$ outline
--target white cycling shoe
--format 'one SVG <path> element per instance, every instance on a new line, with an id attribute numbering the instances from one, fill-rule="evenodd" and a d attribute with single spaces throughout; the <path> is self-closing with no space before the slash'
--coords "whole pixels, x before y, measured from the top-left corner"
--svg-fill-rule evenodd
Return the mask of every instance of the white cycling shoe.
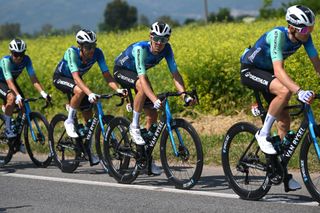
<path id="1" fill-rule="evenodd" d="M 77 138 L 79 137 L 75 130 L 75 128 L 74 123 L 70 122 L 71 121 L 66 120 L 64 123 L 65 128 L 67 133 L 69 137 L 73 138 Z"/>
<path id="2" fill-rule="evenodd" d="M 133 126 L 131 124 L 129 127 L 129 132 L 132 138 L 133 142 L 137 144 L 138 145 L 145 145 L 145 142 L 141 135 L 140 129 L 138 128 L 131 127 Z"/>
<path id="3" fill-rule="evenodd" d="M 257 138 L 258 144 L 259 146 L 262 151 L 263 152 L 267 154 L 273 155 L 277 154 L 277 153 L 273 146 L 271 142 L 267 140 L 267 136 L 261 136 L 259 135 L 260 131 L 258 131 L 255 135 L 256 140 Z"/>

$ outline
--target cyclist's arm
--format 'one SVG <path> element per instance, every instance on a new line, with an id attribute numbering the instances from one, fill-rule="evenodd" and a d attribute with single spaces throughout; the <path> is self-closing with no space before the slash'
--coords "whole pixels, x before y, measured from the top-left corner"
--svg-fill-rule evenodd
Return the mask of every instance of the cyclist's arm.
<path id="1" fill-rule="evenodd" d="M 119 88 L 115 80 L 109 72 L 104 72 L 103 74 L 104 78 L 108 83 L 108 84 L 113 90 L 117 90 Z"/>
<path id="2" fill-rule="evenodd" d="M 185 87 L 184 82 L 182 77 L 178 71 L 177 71 L 173 73 L 172 72 L 172 76 L 174 81 L 175 86 L 180 93 L 185 92 Z"/>
<path id="3" fill-rule="evenodd" d="M 26 69 L 30 78 L 30 79 L 32 83 L 39 93 L 41 93 L 42 90 L 43 92 L 43 88 L 40 83 L 34 71 L 31 60 L 32 59 L 28 58 L 28 61 L 26 65 Z"/>
<path id="4" fill-rule="evenodd" d="M 92 92 L 87 86 L 81 78 L 79 72 L 72 72 L 72 76 L 77 86 L 87 95 L 91 94 Z"/>
<path id="5" fill-rule="evenodd" d="M 9 60 L 1 60 L 1 65 L 4 76 L 7 84 L 10 90 L 12 90 L 15 94 L 16 95 L 20 95 L 14 83 L 13 78 L 11 73 L 10 62 Z"/>
<path id="6" fill-rule="evenodd" d="M 133 55 L 135 62 L 136 68 L 140 82 L 140 86 L 141 86 L 143 91 L 148 98 L 154 103 L 158 98 L 157 97 L 152 90 L 147 76 L 146 74 L 146 70 L 144 62 L 145 56 L 146 58 L 146 53 L 144 49 L 142 47 L 138 46 L 133 48 Z"/>
<path id="7" fill-rule="evenodd" d="M 267 41 L 270 45 L 270 52 L 273 65 L 274 73 L 276 78 L 292 92 L 295 93 L 299 90 L 300 87 L 293 81 L 287 73 L 284 68 L 284 61 L 282 53 L 282 49 L 285 41 L 284 42 L 285 37 L 284 33 L 279 30 L 272 30 L 267 36 Z"/>
<path id="8" fill-rule="evenodd" d="M 316 57 L 311 57 L 310 59 L 315 69 L 319 76 L 320 76 L 320 61 L 319 56 L 314 56 Z"/>

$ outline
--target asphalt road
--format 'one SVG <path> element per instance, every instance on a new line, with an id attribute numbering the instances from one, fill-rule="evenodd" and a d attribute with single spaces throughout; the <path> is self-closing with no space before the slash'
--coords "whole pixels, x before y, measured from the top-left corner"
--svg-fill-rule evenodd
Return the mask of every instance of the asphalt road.
<path id="1" fill-rule="evenodd" d="M 63 173 L 56 167 L 52 165 L 47 168 L 36 168 L 29 159 L 27 155 L 16 154 L 8 165 L 0 169 L 0 184 L 1 188 L 0 199 L 0 212 L 224 212 L 233 213 L 244 212 L 248 213 L 267 212 L 287 212 L 294 213 L 309 212 L 320 212 L 319 204 L 312 200 L 305 187 L 295 192 L 285 193 L 282 185 L 273 187 L 267 196 L 259 201 L 246 201 L 238 198 L 228 186 L 221 168 L 210 165 L 205 167 L 199 183 L 192 190 L 178 190 L 168 182 L 165 175 L 154 177 L 142 175 L 132 184 L 118 184 L 104 171 L 100 165 L 90 167 L 88 163 L 84 163 L 72 174 Z M 299 172 L 295 172 L 294 177 L 302 184 Z"/>

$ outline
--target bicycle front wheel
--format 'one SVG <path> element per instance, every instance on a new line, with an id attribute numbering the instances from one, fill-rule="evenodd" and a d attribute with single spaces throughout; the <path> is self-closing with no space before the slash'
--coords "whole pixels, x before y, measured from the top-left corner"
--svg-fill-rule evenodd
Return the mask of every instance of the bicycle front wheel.
<path id="1" fill-rule="evenodd" d="M 6 127 L 5 124 L 5 120 L 3 115 L 0 115 L 0 166 L 7 164 L 12 159 L 13 153 L 14 152 L 13 149 L 14 140 L 8 140 L 5 134 Z"/>
<path id="2" fill-rule="evenodd" d="M 190 189 L 197 183 L 200 178 L 202 172 L 203 166 L 203 154 L 201 142 L 199 137 L 196 131 L 191 124 L 186 121 L 182 119 L 174 119 L 171 126 L 172 130 L 173 141 L 171 141 L 167 127 L 164 131 L 161 138 L 160 147 L 160 156 L 162 165 L 166 175 L 170 181 L 174 184 L 176 188 L 183 189 Z"/>
<path id="3" fill-rule="evenodd" d="M 51 163 L 52 159 L 49 147 L 49 124 L 45 117 L 41 114 L 37 112 L 31 112 L 30 115 L 30 126 L 27 122 L 24 128 L 24 135 L 26 148 L 30 158 L 36 166 L 44 168 L 48 166 Z"/>
<path id="4" fill-rule="evenodd" d="M 240 122 L 232 126 L 228 131 L 225 137 L 222 149 L 222 164 L 225 175 L 230 187 L 232 188 L 234 192 L 240 196 L 240 198 L 248 200 L 258 200 L 267 194 L 271 187 L 270 181 L 267 175 L 267 162 L 266 155 L 261 151 L 255 138 L 255 133 L 259 130 L 254 125 L 246 122 Z"/>
<path id="5" fill-rule="evenodd" d="M 110 175 L 118 182 L 128 184 L 132 182 L 136 179 L 139 174 L 136 158 L 137 151 L 135 143 L 130 139 L 129 128 L 130 122 L 127 118 L 117 117 L 110 121 L 110 123 L 106 133 L 106 139 L 104 142 L 104 160 L 102 161 L 109 170 Z"/>
<path id="6" fill-rule="evenodd" d="M 80 153 L 77 144 L 76 140 L 68 136 L 65 129 L 64 125 L 64 121 L 68 118 L 62 114 L 55 115 L 50 123 L 50 133 L 49 135 L 50 139 L 49 143 L 51 152 L 53 156 L 54 160 L 56 164 L 60 169 L 63 172 L 71 173 L 75 171 L 79 165 Z"/>
<path id="7" fill-rule="evenodd" d="M 320 203 L 320 161 L 318 157 L 318 154 L 316 150 L 312 140 L 309 133 L 304 139 L 303 143 L 301 147 L 300 158 L 300 168 L 304 183 L 306 187 L 311 195 L 316 201 Z M 319 142 L 320 138 L 318 135 L 317 139 Z"/>
<path id="8" fill-rule="evenodd" d="M 95 152 L 98 156 L 100 160 L 104 160 L 103 155 L 103 143 L 106 136 L 107 135 L 103 135 L 103 133 L 101 127 L 99 122 L 95 132 Z M 114 117 L 115 116 L 109 115 L 104 115 L 102 119 L 104 130 L 105 131 L 106 131 L 108 126 L 110 122 Z M 105 167 L 104 168 L 105 170 L 109 170 Z M 107 163 L 105 162 L 102 164 L 104 165 Z"/>

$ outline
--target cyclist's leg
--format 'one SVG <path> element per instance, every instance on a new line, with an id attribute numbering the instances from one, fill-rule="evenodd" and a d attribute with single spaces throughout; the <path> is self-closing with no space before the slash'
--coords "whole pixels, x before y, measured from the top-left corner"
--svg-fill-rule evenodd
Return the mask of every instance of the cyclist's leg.
<path id="1" fill-rule="evenodd" d="M 66 121 L 65 120 L 65 125 L 67 133 L 69 136 L 74 138 L 78 137 L 78 135 L 75 131 L 74 122 L 74 118 L 76 113 L 76 109 L 80 106 L 81 101 L 85 95 L 81 89 L 77 86 L 72 78 L 68 78 L 57 74 L 55 74 L 53 78 L 53 82 L 56 88 L 66 94 L 72 95 L 69 106 L 68 113 L 68 117 Z"/>
<path id="2" fill-rule="evenodd" d="M 1 99 L 2 99 L 5 106 L 4 116 L 6 129 L 6 136 L 9 138 L 15 137 L 16 135 L 11 127 L 11 120 L 15 104 L 15 97 L 14 93 L 12 93 L 8 86 L 5 82 L 0 82 L 0 93 Z"/>
<path id="3" fill-rule="evenodd" d="M 133 109 L 133 117 L 132 122 L 130 125 L 129 131 L 132 138 L 135 143 L 139 145 L 144 145 L 145 143 L 142 137 L 141 138 L 140 125 L 140 114 L 142 110 L 144 102 L 146 98 L 139 81 L 137 73 L 132 71 L 121 68 L 122 67 L 115 66 L 114 69 L 114 77 L 115 79 L 122 87 L 127 88 L 134 88 L 136 92 L 136 94 L 134 98 Z"/>

